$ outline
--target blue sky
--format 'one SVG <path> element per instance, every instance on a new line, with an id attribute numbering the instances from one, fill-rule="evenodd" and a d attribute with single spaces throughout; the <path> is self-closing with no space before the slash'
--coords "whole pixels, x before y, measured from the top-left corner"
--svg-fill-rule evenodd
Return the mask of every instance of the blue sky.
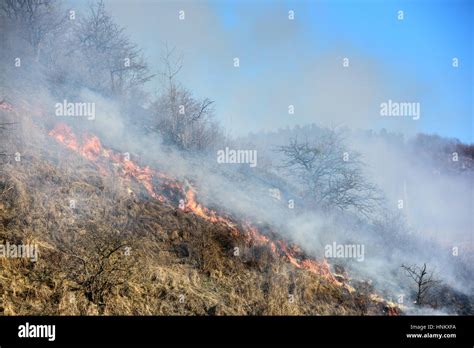
<path id="1" fill-rule="evenodd" d="M 180 80 L 199 97 L 209 96 L 216 101 L 217 117 L 231 133 L 239 134 L 315 122 L 325 125 L 345 123 L 354 128 L 386 128 L 411 134 L 420 131 L 458 138 L 466 142 L 473 142 L 473 2 L 468 0 L 394 1 L 335 0 L 331 1 L 250 1 L 246 0 L 182 1 L 120 1 L 106 1 L 106 6 L 118 22 L 143 49 L 153 68 L 159 69 L 159 56 L 162 51 L 162 42 L 167 42 L 183 53 L 186 62 Z M 382 119 L 378 113 L 380 102 L 388 100 L 417 102 L 421 103 L 421 117 L 419 121 Z M 350 68 L 343 70 L 341 61 L 345 56 L 350 58 Z M 186 21 L 179 21 L 176 14 L 181 9 L 186 10 Z M 295 105 L 296 114 L 289 117 L 286 111 L 289 104 Z M 241 65 L 237 70 L 232 65 L 234 57 L 240 57 Z M 295 10 L 295 21 L 288 21 L 288 10 Z M 459 58 L 459 68 L 452 68 L 453 57 Z M 404 11 L 404 19 L 399 21 L 396 14 L 400 10 Z"/>
<path id="2" fill-rule="evenodd" d="M 432 89 L 422 106 L 424 113 L 422 131 L 435 132 L 458 137 L 466 141 L 473 142 L 473 68 L 472 64 L 473 52 L 473 1 L 448 1 L 339 1 L 334 5 L 328 6 L 328 16 L 324 26 L 336 35 L 343 36 L 354 45 L 384 61 L 399 72 L 411 74 L 421 81 L 429 84 Z M 392 21 L 393 14 L 399 10 L 404 10 L 404 20 L 399 22 Z M 455 69 L 451 65 L 453 57 L 459 57 L 460 65 Z"/>

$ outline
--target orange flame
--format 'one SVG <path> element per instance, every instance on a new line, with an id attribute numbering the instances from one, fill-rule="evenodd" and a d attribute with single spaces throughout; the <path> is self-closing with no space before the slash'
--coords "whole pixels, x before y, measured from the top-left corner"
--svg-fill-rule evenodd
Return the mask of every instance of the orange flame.
<path id="1" fill-rule="evenodd" d="M 335 285 L 341 286 L 345 286 L 349 291 L 353 291 L 353 288 L 346 284 L 344 284 L 337 280 L 331 272 L 330 267 L 326 259 L 320 262 L 307 258 L 301 250 L 297 246 L 293 245 L 290 248 L 284 240 L 277 240 L 275 241 L 264 235 L 254 226 L 247 222 L 244 225 L 244 229 L 246 233 L 248 243 L 260 245 L 267 245 L 274 255 L 282 254 L 287 260 L 297 268 L 307 270 L 324 278 Z"/>
<path id="2" fill-rule="evenodd" d="M 218 216 L 216 212 L 205 207 L 198 203 L 197 202 L 195 196 L 195 192 L 190 187 L 186 193 L 185 211 L 190 211 L 206 220 L 215 223 L 220 222 L 224 223 L 230 226 L 233 225 L 231 221 L 222 217 Z"/>
<path id="3" fill-rule="evenodd" d="M 144 186 L 149 195 L 158 200 L 165 201 L 164 197 L 154 191 L 153 178 L 154 172 L 148 167 L 141 167 L 132 161 L 117 153 L 103 148 L 98 136 L 84 134 L 80 143 L 70 127 L 61 123 L 48 133 L 59 142 L 63 144 L 68 148 L 79 154 L 90 161 L 96 163 L 103 175 L 109 175 L 111 172 L 110 167 L 108 170 L 106 164 L 111 161 L 118 169 L 121 176 L 126 179 L 133 178 Z"/>
<path id="4" fill-rule="evenodd" d="M 172 189 L 178 191 L 183 191 L 183 185 L 177 181 L 160 172 L 153 170 L 149 166 L 142 167 L 118 153 L 108 149 L 104 149 L 98 137 L 91 135 L 84 135 L 80 142 L 70 127 L 64 124 L 59 124 L 48 134 L 59 142 L 92 162 L 97 164 L 102 174 L 107 175 L 111 174 L 110 166 L 106 165 L 110 161 L 119 168 L 119 174 L 126 179 L 132 178 L 141 183 L 150 196 L 163 202 L 169 200 L 156 191 L 153 182 L 154 178 L 164 183 L 164 188 Z M 247 243 L 254 245 L 267 245 L 275 256 L 285 258 L 297 268 L 307 270 L 324 278 L 337 286 L 344 286 L 350 290 L 354 288 L 338 281 L 330 271 L 329 265 L 325 259 L 320 262 L 307 258 L 299 248 L 293 245 L 290 247 L 284 240 L 273 240 L 261 233 L 256 227 L 249 223 L 245 223 L 241 226 L 244 231 Z M 185 193 L 184 211 L 191 212 L 207 221 L 214 223 L 222 223 L 229 227 L 232 234 L 239 234 L 236 224 L 229 219 L 219 215 L 216 211 L 207 208 L 197 202 L 195 191 L 190 186 Z"/>

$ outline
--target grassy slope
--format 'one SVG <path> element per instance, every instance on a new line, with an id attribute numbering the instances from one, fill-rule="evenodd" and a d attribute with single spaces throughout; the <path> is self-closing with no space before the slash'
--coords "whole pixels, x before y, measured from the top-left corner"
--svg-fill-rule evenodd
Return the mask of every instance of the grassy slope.
<path id="1" fill-rule="evenodd" d="M 359 291 L 352 294 L 307 271 L 297 269 L 284 260 L 276 259 L 268 249 L 247 244 L 242 237 L 232 235 L 226 226 L 207 222 L 194 215 L 129 192 L 141 192 L 137 185 L 119 178 L 101 176 L 91 164 L 68 150 L 45 151 L 52 139 L 37 139 L 35 146 L 22 147 L 22 161 L 1 164 L 0 170 L 0 243 L 21 244 L 38 244 L 40 255 L 36 263 L 23 259 L 0 258 L 0 315 L 94 315 L 153 315 L 270 315 L 331 314 L 342 315 L 383 314 L 384 304 L 369 300 L 367 292 Z M 75 199 L 76 209 L 70 208 L 70 199 Z M 234 247 L 241 249 L 238 257 L 234 255 Z"/>

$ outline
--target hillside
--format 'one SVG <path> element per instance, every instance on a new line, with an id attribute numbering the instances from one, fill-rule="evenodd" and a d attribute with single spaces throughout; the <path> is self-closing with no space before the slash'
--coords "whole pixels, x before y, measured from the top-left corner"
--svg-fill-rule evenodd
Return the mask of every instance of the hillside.
<path id="1" fill-rule="evenodd" d="M 452 116 L 424 108 L 420 123 L 420 96 L 406 92 L 408 102 L 396 99 L 395 91 L 362 88 L 375 76 L 384 76 L 382 70 L 369 74 L 356 63 L 334 70 L 339 55 L 332 51 L 307 55 L 281 55 L 281 70 L 258 52 L 251 60 L 242 51 L 226 56 L 237 37 L 228 37 L 217 50 L 204 49 L 209 34 L 192 41 L 191 36 L 175 37 L 187 24 L 188 35 L 197 33 L 194 21 L 168 23 L 163 31 L 140 30 L 149 13 L 175 19 L 182 9 L 175 3 L 133 5 L 119 2 L 133 11 L 118 11 L 116 2 L 100 0 L 78 6 L 59 0 L 6 1 L 0 8 L 0 202 L 0 314 L 77 315 L 331 315 L 473 315 L 474 303 L 473 191 L 473 147 L 466 127 L 453 119 L 468 120 L 466 109 L 453 110 Z M 386 97 L 398 112 L 382 112 Z M 249 43 L 256 39 L 251 29 L 240 37 Z M 452 127 L 440 127 L 436 121 L 449 119 Z M 292 34 L 271 42 L 302 37 Z M 299 64 L 308 57 L 308 65 Z"/>
<path id="2" fill-rule="evenodd" d="M 61 145 L 51 137 L 31 137 L 23 146 L 23 156 L 19 162 L 8 156 L 1 168 L 0 181 L 0 240 L 5 244 L 38 245 L 39 254 L 36 262 L 18 258 L 2 258 L 0 274 L 0 313 L 6 315 L 76 315 L 93 314 L 116 315 L 299 315 L 338 314 L 342 315 L 383 314 L 398 312 L 376 297 L 367 283 L 347 287 L 342 274 L 337 279 L 331 274 L 316 274 L 310 270 L 296 267 L 281 251 L 272 251 L 272 245 L 250 237 L 243 224 L 233 226 L 221 221 L 212 222 L 187 209 L 182 209 L 152 197 L 138 180 L 102 172 L 97 164 Z M 19 132 L 11 128 L 8 132 L 10 149 L 18 147 Z M 28 120 L 22 119 L 20 129 L 25 129 Z M 327 269 L 320 259 L 321 270 Z"/>

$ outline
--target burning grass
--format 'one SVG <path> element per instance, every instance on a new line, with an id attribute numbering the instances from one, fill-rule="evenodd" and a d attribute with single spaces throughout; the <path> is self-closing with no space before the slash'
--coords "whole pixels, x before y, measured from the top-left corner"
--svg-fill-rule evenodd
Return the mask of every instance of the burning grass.
<path id="1" fill-rule="evenodd" d="M 307 257 L 295 246 L 263 234 L 251 222 L 240 223 L 207 208 L 197 202 L 195 189 L 188 185 L 184 185 L 149 167 L 143 167 L 113 151 L 103 148 L 98 138 L 90 135 L 78 137 L 66 126 L 58 126 L 49 135 L 66 146 L 56 152 L 37 149 L 50 147 L 31 147 L 21 162 L 4 164 L 0 176 L 0 242 L 38 244 L 40 255 L 36 264 L 22 259 L 0 259 L 0 313 L 8 315 L 60 314 L 65 315 L 153 315 L 298 315 L 331 314 L 350 315 L 387 313 L 388 308 L 384 301 L 372 301 L 369 295 L 358 291 L 336 279 L 325 262 L 318 262 Z M 184 201 L 184 207 L 179 205 L 180 196 Z"/>

